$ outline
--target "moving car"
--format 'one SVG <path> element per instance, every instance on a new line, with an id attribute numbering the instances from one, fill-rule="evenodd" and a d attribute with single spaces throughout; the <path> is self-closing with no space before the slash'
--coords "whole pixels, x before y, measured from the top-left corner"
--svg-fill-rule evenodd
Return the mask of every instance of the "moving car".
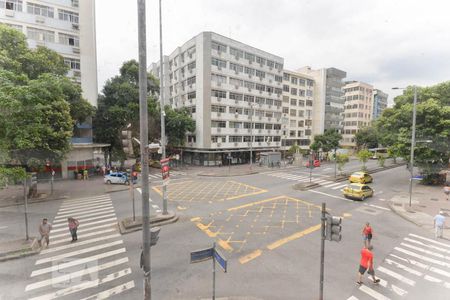
<path id="1" fill-rule="evenodd" d="M 365 184 L 357 183 L 353 183 L 349 185 L 348 185 L 342 190 L 344 197 L 349 198 L 353 198 L 361 200 L 364 200 L 365 198 L 373 196 L 374 192 L 374 190 L 369 186 Z"/>
<path id="2" fill-rule="evenodd" d="M 352 183 L 368 183 L 373 182 L 373 178 L 368 173 L 364 172 L 356 172 L 352 174 L 351 174 L 349 178 L 349 181 Z"/>
<path id="3" fill-rule="evenodd" d="M 129 185 L 130 183 L 128 174 L 124 172 L 114 172 L 104 176 L 104 183 L 109 184 L 124 184 Z"/>

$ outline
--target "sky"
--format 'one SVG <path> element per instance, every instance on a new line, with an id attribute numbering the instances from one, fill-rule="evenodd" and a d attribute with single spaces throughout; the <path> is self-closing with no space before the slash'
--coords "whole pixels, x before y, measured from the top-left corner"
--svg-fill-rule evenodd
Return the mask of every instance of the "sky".
<path id="1" fill-rule="evenodd" d="M 425 1 L 407 0 L 206 0 L 162 0 L 163 30 L 163 51 L 166 56 L 192 37 L 203 31 L 212 31 L 284 58 L 285 69 L 294 70 L 304 66 L 310 66 L 314 69 L 326 67 L 335 67 L 347 72 L 347 80 L 358 80 L 366 82 L 389 94 L 389 102 L 402 91 L 393 91 L 391 87 L 405 87 L 409 85 L 427 86 L 450 80 L 450 0 L 431 0 Z M 96 0 L 96 14 L 98 78 L 100 92 L 106 80 L 118 74 L 120 66 L 124 61 L 138 58 L 137 0 Z M 159 21 L 158 0 L 146 1 L 147 35 L 147 63 L 159 61 Z"/>

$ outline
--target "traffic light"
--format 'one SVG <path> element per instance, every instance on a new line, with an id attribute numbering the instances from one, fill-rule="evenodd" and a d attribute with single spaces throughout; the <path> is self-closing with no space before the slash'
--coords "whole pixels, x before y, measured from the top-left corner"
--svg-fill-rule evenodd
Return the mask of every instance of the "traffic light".
<path id="1" fill-rule="evenodd" d="M 133 153 L 132 138 L 132 134 L 131 130 L 124 130 L 121 132 L 122 136 L 122 140 L 123 150 L 127 156 L 132 156 L 134 152 Z"/>
<path id="2" fill-rule="evenodd" d="M 341 224 L 342 222 L 342 218 L 340 217 L 328 215 L 326 217 L 326 234 L 325 236 L 327 240 L 332 241 L 340 242 L 342 237 L 341 232 L 342 228 Z"/>

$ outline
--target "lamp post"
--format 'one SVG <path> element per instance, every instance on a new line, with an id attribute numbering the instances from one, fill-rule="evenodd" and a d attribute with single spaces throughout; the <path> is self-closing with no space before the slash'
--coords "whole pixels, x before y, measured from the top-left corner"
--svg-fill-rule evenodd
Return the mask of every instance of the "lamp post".
<path id="1" fill-rule="evenodd" d="M 414 155 L 415 141 L 416 121 L 416 114 L 417 94 L 417 88 L 414 84 L 414 94 L 413 107 L 412 128 L 411 144 L 410 155 L 410 175 L 409 196 L 409 205 L 411 208 L 412 198 L 412 191 L 413 173 Z M 404 90 L 405 88 L 394 87 L 393 90 Z"/>
<path id="2" fill-rule="evenodd" d="M 250 141 L 250 171 L 252 171 L 252 167 L 253 147 L 253 121 L 254 103 L 250 103 L 249 101 L 250 105 Z"/>

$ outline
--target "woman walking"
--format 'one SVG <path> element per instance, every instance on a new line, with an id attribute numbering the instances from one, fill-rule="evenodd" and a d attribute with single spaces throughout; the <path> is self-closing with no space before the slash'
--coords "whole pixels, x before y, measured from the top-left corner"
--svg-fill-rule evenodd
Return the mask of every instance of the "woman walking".
<path id="1" fill-rule="evenodd" d="M 362 231 L 363 238 L 364 240 L 364 244 L 367 249 L 371 244 L 371 241 L 373 232 L 369 222 L 367 222 Z"/>
<path id="2" fill-rule="evenodd" d="M 74 218 L 70 217 L 68 219 L 68 224 L 69 230 L 71 234 L 72 238 L 72 242 L 77 241 L 77 229 L 79 225 L 79 221 Z"/>

